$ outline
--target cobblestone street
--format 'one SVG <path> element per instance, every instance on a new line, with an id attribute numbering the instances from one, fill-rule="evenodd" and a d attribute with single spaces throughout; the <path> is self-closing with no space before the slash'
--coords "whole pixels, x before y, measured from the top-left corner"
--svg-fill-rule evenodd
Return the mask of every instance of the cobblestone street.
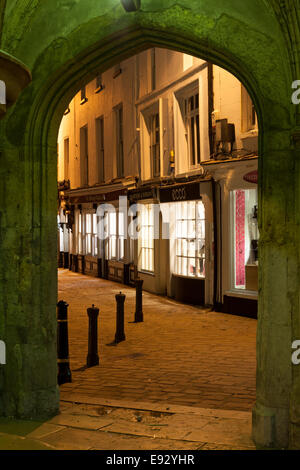
<path id="1" fill-rule="evenodd" d="M 255 401 L 256 337 L 256 320 L 223 314 L 181 304 L 166 298 L 144 293 L 144 324 L 133 324 L 135 305 L 135 290 L 112 282 L 80 275 L 64 270 L 59 270 L 59 299 L 69 303 L 69 323 L 70 355 L 73 383 L 61 386 L 61 399 L 70 401 L 76 397 L 86 397 L 90 402 L 97 399 L 125 400 L 132 402 L 147 402 L 229 410 L 251 411 Z M 93 304 L 100 308 L 99 333 L 99 344 L 100 366 L 85 370 L 87 352 L 88 326 L 87 308 Z M 115 295 L 121 291 L 126 294 L 125 313 L 126 341 L 115 347 L 106 346 L 115 339 L 116 306 Z"/>

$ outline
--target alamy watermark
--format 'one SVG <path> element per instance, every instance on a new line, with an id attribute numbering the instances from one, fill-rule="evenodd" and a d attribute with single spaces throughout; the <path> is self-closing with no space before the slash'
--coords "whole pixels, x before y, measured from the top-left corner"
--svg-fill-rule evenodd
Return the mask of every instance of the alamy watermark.
<path id="1" fill-rule="evenodd" d="M 300 363 L 300 340 L 295 340 L 292 345 L 292 349 L 296 349 L 295 350 L 292 355 L 292 364 L 293 362 L 294 366 L 298 366 Z"/>
<path id="2" fill-rule="evenodd" d="M 4 341 L 0 341 L 0 365 L 6 365 L 6 343 L 5 345 Z"/>
<path id="3" fill-rule="evenodd" d="M 295 340 L 292 344 L 292 349 L 295 350 L 292 355 L 292 361 L 293 365 L 299 365 L 300 363 L 300 340 Z"/>
<path id="4" fill-rule="evenodd" d="M 295 80 L 292 84 L 292 88 L 296 90 L 292 95 L 292 103 L 295 105 L 299 105 L 300 103 L 300 80 Z"/>

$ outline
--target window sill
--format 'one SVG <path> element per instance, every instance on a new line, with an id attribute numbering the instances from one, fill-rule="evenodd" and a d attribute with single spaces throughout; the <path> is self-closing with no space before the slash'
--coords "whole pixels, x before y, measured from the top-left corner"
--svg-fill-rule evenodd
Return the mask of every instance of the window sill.
<path id="1" fill-rule="evenodd" d="M 142 270 L 138 270 L 138 274 L 141 274 L 150 276 L 155 277 L 155 272 L 153 272 Z"/>
<path id="2" fill-rule="evenodd" d="M 204 282 L 206 278 L 204 277 L 189 276 L 185 275 L 178 274 L 172 273 L 172 276 L 185 279 L 196 280 L 204 280 Z"/>
<path id="3" fill-rule="evenodd" d="M 99 86 L 99 87 L 95 89 L 95 94 L 99 94 L 103 89 L 104 91 L 104 86 L 103 85 Z"/>
<path id="4" fill-rule="evenodd" d="M 258 292 L 256 291 L 252 291 L 240 289 L 233 289 L 229 291 L 224 292 L 226 293 L 224 294 L 231 297 L 243 298 L 247 298 L 257 300 L 258 298 Z"/>

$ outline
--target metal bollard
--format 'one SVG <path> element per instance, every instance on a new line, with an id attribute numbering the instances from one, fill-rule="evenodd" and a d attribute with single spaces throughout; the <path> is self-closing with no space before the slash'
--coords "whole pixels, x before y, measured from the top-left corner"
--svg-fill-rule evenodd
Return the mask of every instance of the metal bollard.
<path id="1" fill-rule="evenodd" d="M 57 345 L 58 367 L 58 385 L 72 382 L 71 372 L 69 362 L 69 356 L 68 333 L 68 305 L 65 301 L 60 301 L 57 305 L 57 320 L 58 324 L 57 329 Z"/>
<path id="2" fill-rule="evenodd" d="M 126 296 L 120 292 L 120 294 L 116 295 L 117 307 L 116 329 L 115 341 L 115 345 L 121 342 L 126 340 L 124 328 L 124 307 Z"/>
<path id="3" fill-rule="evenodd" d="M 89 318 L 89 326 L 88 347 L 87 364 L 87 368 L 93 367 L 99 365 L 98 344 L 98 323 L 99 309 L 92 305 L 92 308 L 87 309 L 87 313 Z"/>
<path id="4" fill-rule="evenodd" d="M 136 287 L 136 306 L 135 319 L 135 323 L 143 322 L 144 321 L 143 314 L 143 284 L 144 280 L 136 279 L 135 283 Z"/>

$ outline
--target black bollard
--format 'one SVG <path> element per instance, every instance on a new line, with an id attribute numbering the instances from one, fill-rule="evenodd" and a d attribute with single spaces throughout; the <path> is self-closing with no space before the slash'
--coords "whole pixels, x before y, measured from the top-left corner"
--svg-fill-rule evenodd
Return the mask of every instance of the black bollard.
<path id="1" fill-rule="evenodd" d="M 88 345 L 87 368 L 93 367 L 99 365 L 98 344 L 98 323 L 99 309 L 93 305 L 92 308 L 87 309 L 87 313 L 89 318 L 89 328 Z"/>
<path id="2" fill-rule="evenodd" d="M 143 282 L 145 281 L 138 279 L 135 280 L 136 290 L 136 306 L 135 319 L 135 323 L 139 323 L 144 321 L 143 314 Z"/>
<path id="3" fill-rule="evenodd" d="M 115 342 L 113 343 L 117 344 L 121 342 L 126 340 L 124 328 L 124 307 L 126 296 L 120 292 L 120 294 L 116 295 L 117 307 L 116 329 Z"/>
<path id="4" fill-rule="evenodd" d="M 60 301 L 57 305 L 57 320 L 58 324 L 57 329 L 57 345 L 58 367 L 58 385 L 61 385 L 65 383 L 71 383 L 72 381 L 71 372 L 69 362 L 69 356 L 68 333 L 68 305 L 65 301 Z"/>

